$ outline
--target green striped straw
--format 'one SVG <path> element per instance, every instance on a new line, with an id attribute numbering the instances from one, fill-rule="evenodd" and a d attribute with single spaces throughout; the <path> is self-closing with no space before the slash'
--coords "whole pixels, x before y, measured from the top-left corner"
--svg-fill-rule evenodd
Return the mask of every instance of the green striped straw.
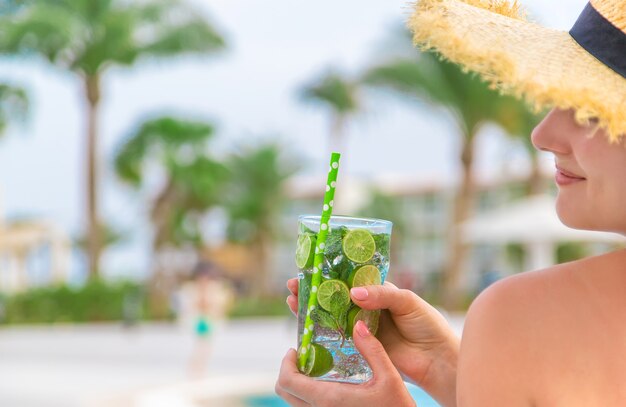
<path id="1" fill-rule="evenodd" d="M 310 315 L 317 305 L 317 293 L 322 277 L 322 265 L 324 261 L 325 243 L 329 229 L 329 223 L 332 213 L 335 189 L 339 165 L 340 153 L 334 152 L 331 154 L 330 167 L 328 175 L 323 207 L 320 223 L 320 229 L 316 240 L 316 244 L 310 295 L 308 305 L 299 355 L 299 368 L 303 371 L 306 364 L 314 325 Z"/>

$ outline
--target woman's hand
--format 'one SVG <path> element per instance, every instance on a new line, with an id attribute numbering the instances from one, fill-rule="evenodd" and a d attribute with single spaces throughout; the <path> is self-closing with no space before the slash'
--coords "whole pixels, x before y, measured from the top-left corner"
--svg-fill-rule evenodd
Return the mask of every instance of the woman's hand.
<path id="1" fill-rule="evenodd" d="M 381 313 L 380 326 L 378 336 L 392 362 L 403 375 L 421 387 L 444 406 L 456 406 L 456 369 L 459 346 L 459 339 L 452 331 L 444 317 L 434 308 L 411 291 L 399 289 L 389 282 L 381 286 L 356 287 L 351 290 L 351 297 L 355 304 L 364 309 L 384 309 L 389 311 Z M 297 313 L 297 299 L 298 279 L 290 279 L 287 285 L 292 294 L 288 297 L 287 302 L 292 312 Z"/>
<path id="2" fill-rule="evenodd" d="M 396 407 L 415 406 L 415 402 L 410 395 L 400 375 L 388 357 L 382 345 L 369 331 L 365 323 L 358 321 L 354 328 L 354 341 L 356 347 L 366 360 L 373 371 L 373 378 L 364 384 L 360 385 L 319 381 L 308 377 L 298 371 L 296 351 L 292 349 L 284 357 L 275 389 L 276 393 L 292 406 L 299 407 L 303 406 L 328 407 L 340 406 L 345 407 L 392 406 Z"/>

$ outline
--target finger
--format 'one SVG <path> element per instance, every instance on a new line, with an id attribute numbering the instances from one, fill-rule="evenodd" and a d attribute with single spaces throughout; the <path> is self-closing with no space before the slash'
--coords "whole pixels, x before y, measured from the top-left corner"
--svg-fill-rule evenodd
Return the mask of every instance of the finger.
<path id="1" fill-rule="evenodd" d="M 385 281 L 384 285 L 387 286 L 394 288 L 398 288 L 396 285 L 389 281 Z"/>
<path id="2" fill-rule="evenodd" d="M 297 367 L 297 354 L 294 349 L 290 349 L 283 359 L 280 370 L 278 383 L 277 384 L 280 388 L 306 403 L 311 403 L 312 397 L 314 397 L 319 388 L 320 384 L 312 379 L 300 373 Z"/>
<path id="3" fill-rule="evenodd" d="M 305 402 L 289 393 L 285 390 L 281 388 L 277 381 L 275 388 L 275 393 L 290 405 L 290 406 L 294 407 L 308 407 L 311 405 Z"/>
<path id="4" fill-rule="evenodd" d="M 292 313 L 296 316 L 297 316 L 298 306 L 298 300 L 296 296 L 291 295 L 289 296 L 288 296 L 286 301 Z"/>
<path id="5" fill-rule="evenodd" d="M 383 377 L 391 375 L 397 375 L 398 373 L 382 345 L 374 335 L 372 335 L 364 321 L 358 320 L 354 327 L 355 334 L 353 336 L 356 347 L 368 363 L 375 377 Z"/>
<path id="6" fill-rule="evenodd" d="M 394 285 L 390 283 L 385 283 L 385 285 L 374 285 L 351 288 L 351 296 L 353 300 L 359 307 L 370 310 L 379 309 L 388 309 L 393 315 L 404 315 L 419 310 L 425 310 L 431 307 L 428 303 L 423 300 L 411 291 L 404 289 L 399 289 Z"/>
<path id="7" fill-rule="evenodd" d="M 291 293 L 297 297 L 298 295 L 298 289 L 299 283 L 298 278 L 292 278 L 287 281 L 287 287 Z"/>

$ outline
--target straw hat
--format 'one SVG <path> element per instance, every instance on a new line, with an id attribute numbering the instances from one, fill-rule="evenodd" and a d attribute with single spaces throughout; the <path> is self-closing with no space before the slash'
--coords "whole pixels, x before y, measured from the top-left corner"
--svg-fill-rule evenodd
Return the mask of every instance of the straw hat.
<path id="1" fill-rule="evenodd" d="M 597 119 L 600 126 L 606 129 L 611 141 L 616 141 L 626 134 L 626 0 L 591 0 L 570 32 L 546 28 L 527 21 L 517 1 L 497 0 L 417 0 L 416 9 L 408 24 L 414 35 L 414 42 L 423 49 L 434 49 L 446 58 L 478 73 L 492 84 L 503 91 L 526 99 L 538 109 L 553 107 L 576 110 L 576 117 L 580 123 L 588 123 L 590 119 Z"/>

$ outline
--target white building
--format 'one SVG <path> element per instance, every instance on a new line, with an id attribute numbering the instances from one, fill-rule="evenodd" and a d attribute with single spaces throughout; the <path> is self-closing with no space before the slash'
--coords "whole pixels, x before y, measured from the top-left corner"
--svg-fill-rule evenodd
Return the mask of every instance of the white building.
<path id="1" fill-rule="evenodd" d="M 54 283 L 66 282 L 69 277 L 71 246 L 70 240 L 64 232 L 52 222 L 34 220 L 14 221 L 10 222 L 5 219 L 0 200 L 0 292 L 9 293 L 21 291 L 33 286 Z"/>

